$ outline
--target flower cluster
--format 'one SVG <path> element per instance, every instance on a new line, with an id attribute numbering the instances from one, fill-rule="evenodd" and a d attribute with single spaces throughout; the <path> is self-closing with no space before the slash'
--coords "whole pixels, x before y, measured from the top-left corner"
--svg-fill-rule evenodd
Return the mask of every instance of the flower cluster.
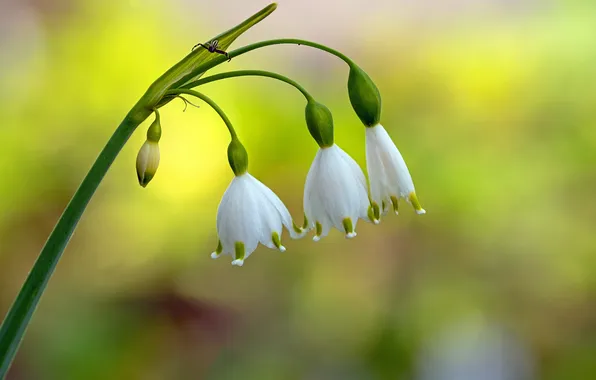
<path id="1" fill-rule="evenodd" d="M 302 238 L 309 230 L 314 230 L 313 240 L 317 241 L 326 236 L 333 227 L 344 233 L 347 239 L 355 237 L 358 219 L 378 224 L 382 216 L 391 208 L 397 215 L 399 199 L 403 199 L 412 204 L 417 214 L 425 213 L 418 200 L 410 173 L 400 152 L 380 123 L 381 98 L 378 89 L 366 73 L 355 64 L 351 64 L 348 86 L 350 100 L 354 110 L 366 128 L 365 138 L 368 184 L 364 173 L 356 161 L 334 142 L 334 128 L 332 115 L 328 108 L 306 93 L 305 119 L 309 132 L 320 147 L 306 177 L 303 201 L 304 213 L 304 222 L 299 225 L 294 222 L 286 206 L 274 192 L 248 172 L 248 155 L 223 111 L 208 98 L 194 91 L 184 91 L 204 99 L 218 111 L 228 126 L 232 139 L 228 147 L 228 160 L 235 176 L 225 192 L 218 208 L 216 224 L 218 237 L 218 246 L 211 256 L 215 259 L 226 253 L 233 256 L 232 265 L 242 266 L 247 257 L 254 252 L 259 244 L 284 252 L 286 248 L 282 244 L 283 228 L 287 230 L 292 238 Z M 161 132 L 158 113 L 156 120 L 148 132 L 147 141 L 139 153 L 137 164 L 137 170 L 140 184 L 145 186 L 154 175 L 159 161 L 159 151 L 157 145 Z"/>
<path id="2" fill-rule="evenodd" d="M 235 177 L 224 194 L 217 212 L 217 229 L 219 244 L 212 257 L 216 258 L 223 254 L 234 255 L 233 265 L 243 266 L 244 260 L 256 249 L 258 242 L 270 248 L 276 248 L 283 252 L 286 248 L 281 244 L 282 228 L 286 228 L 292 238 L 300 238 L 308 231 L 314 229 L 314 242 L 325 236 L 333 226 L 345 234 L 346 238 L 355 238 L 357 221 L 361 219 L 378 224 L 382 214 L 387 213 L 390 203 L 396 214 L 398 209 L 398 200 L 402 198 L 411 203 L 418 214 L 425 214 L 417 199 L 413 182 L 403 157 L 379 121 L 380 111 L 380 97 L 374 84 L 362 70 L 355 66 L 351 70 L 349 83 L 350 97 L 354 109 L 366 126 L 366 152 L 369 189 L 363 171 L 352 157 L 334 143 L 333 118 L 327 107 L 310 99 L 306 107 L 305 115 L 309 131 L 320 147 L 307 174 L 303 201 L 305 220 L 301 228 L 293 222 L 288 210 L 279 198 L 265 185 L 247 172 L 247 153 L 237 140 L 230 144 L 228 155 Z"/>

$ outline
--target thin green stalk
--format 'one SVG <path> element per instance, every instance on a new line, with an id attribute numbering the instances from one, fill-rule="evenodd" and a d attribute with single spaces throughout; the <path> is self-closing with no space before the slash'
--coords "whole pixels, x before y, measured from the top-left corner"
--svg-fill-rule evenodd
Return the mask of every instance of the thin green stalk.
<path id="1" fill-rule="evenodd" d="M 144 121 L 152 112 L 140 106 L 135 106 L 116 130 L 98 157 L 71 200 L 48 239 L 4 321 L 0 330 L 0 379 L 3 379 L 6 375 L 34 311 L 53 272 L 86 207 L 112 163 L 138 125 Z"/>
<path id="2" fill-rule="evenodd" d="M 230 121 L 226 115 L 220 107 L 211 99 L 205 95 L 201 93 L 194 90 L 181 88 L 179 89 L 171 90 L 167 91 L 165 97 L 172 96 L 174 97 L 183 94 L 191 95 L 196 97 L 204 101 L 214 109 L 223 120 L 230 133 L 232 139 L 236 139 L 237 137 L 236 133 Z"/>
<path id="3" fill-rule="evenodd" d="M 297 39 L 275 39 L 271 40 L 262 41 L 239 48 L 228 52 L 228 58 L 222 55 L 202 66 L 203 72 L 204 72 L 230 59 L 260 48 L 269 46 L 287 44 L 304 45 L 324 51 L 336 56 L 346 62 L 350 67 L 355 65 L 354 61 L 340 52 L 327 46 L 307 40 Z"/>
<path id="4" fill-rule="evenodd" d="M 349 65 L 353 65 L 353 61 L 348 57 L 342 53 L 336 50 L 325 45 L 310 41 L 306 40 L 298 39 L 274 39 L 259 42 L 245 46 L 229 52 L 229 57 L 232 58 L 237 56 L 262 47 L 275 45 L 286 44 L 292 44 L 303 45 L 318 49 L 329 53 L 336 56 L 341 59 Z"/>
<path id="5" fill-rule="evenodd" d="M 249 76 L 257 76 L 273 78 L 289 84 L 299 90 L 303 94 L 307 101 L 313 100 L 313 98 L 304 87 L 289 78 L 279 74 L 267 71 L 257 70 L 240 70 L 221 73 L 187 83 L 181 88 L 188 89 L 193 88 L 205 84 L 223 79 L 236 77 Z"/>

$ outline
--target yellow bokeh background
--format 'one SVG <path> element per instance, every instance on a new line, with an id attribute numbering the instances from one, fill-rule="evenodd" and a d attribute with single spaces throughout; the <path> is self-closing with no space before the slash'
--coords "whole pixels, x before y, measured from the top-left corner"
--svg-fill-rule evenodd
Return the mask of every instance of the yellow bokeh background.
<path id="1" fill-rule="evenodd" d="M 427 0 L 419 2 L 381 0 L 349 1 L 281 0 L 276 12 L 235 41 L 233 48 L 264 39 L 289 37 L 311 39 L 335 48 L 353 58 L 377 83 L 383 98 L 382 122 L 406 159 L 427 214 L 419 217 L 404 203 L 399 216 L 389 215 L 377 226 L 360 221 L 356 238 L 348 241 L 336 230 L 321 241 L 283 239 L 288 251 L 283 254 L 260 246 L 241 269 L 230 265 L 231 258 L 209 259 L 217 243 L 215 217 L 219 201 L 232 176 L 226 157 L 228 135 L 223 123 L 206 104 L 187 108 L 177 99 L 162 109 L 161 167 L 146 190 L 138 186 L 134 162 L 150 120 L 140 126 L 115 162 L 86 211 L 35 314 L 9 377 L 15 379 L 461 379 L 589 379 L 596 374 L 596 141 L 596 6 L 592 1 Z M 187 54 L 194 44 L 227 30 L 267 4 L 258 0 L 192 1 L 7 0 L 0 3 L 0 315 L 7 311 L 57 219 L 111 133 L 153 80 Z M 250 155 L 250 171 L 279 195 L 296 219 L 301 221 L 303 183 L 317 147 L 305 128 L 303 96 L 288 85 L 266 78 L 235 78 L 206 85 L 200 90 L 216 101 L 230 117 Z M 331 55 L 303 46 L 275 46 L 239 57 L 212 70 L 262 69 L 278 72 L 298 81 L 334 113 L 336 142 L 365 168 L 364 129 L 348 102 L 346 65 Z M 481 355 L 496 346 L 517 355 Z M 495 367 L 516 372 L 518 377 L 497 377 Z M 449 364 L 463 371 L 449 378 Z"/>

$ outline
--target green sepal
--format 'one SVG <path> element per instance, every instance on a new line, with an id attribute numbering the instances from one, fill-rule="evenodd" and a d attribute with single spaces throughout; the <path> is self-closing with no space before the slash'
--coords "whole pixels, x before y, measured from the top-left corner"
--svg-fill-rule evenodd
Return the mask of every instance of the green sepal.
<path id="1" fill-rule="evenodd" d="M 152 179 L 153 178 L 155 173 L 141 173 L 137 172 L 137 176 L 139 184 L 144 188 L 145 188 Z"/>
<path id="2" fill-rule="evenodd" d="M 281 250 L 282 248 L 281 240 L 279 235 L 276 231 L 272 232 L 272 241 L 274 245 L 276 248 Z"/>
<path id="3" fill-rule="evenodd" d="M 422 207 L 415 193 L 416 192 L 411 192 L 408 197 L 408 199 L 413 206 L 417 214 L 425 214 L 426 212 Z"/>
<path id="4" fill-rule="evenodd" d="M 344 232 L 347 234 L 353 233 L 354 231 L 353 224 L 351 218 L 345 218 L 342 220 L 342 224 L 344 228 Z"/>
<path id="5" fill-rule="evenodd" d="M 301 234 L 303 231 L 303 229 L 296 224 L 295 221 L 292 221 L 292 227 L 293 231 L 297 234 Z"/>
<path id="6" fill-rule="evenodd" d="M 159 113 L 156 109 L 155 112 L 156 117 L 153 123 L 152 123 L 147 131 L 147 141 L 155 142 L 159 142 L 160 138 L 161 138 L 162 130 L 160 122 L 160 117 Z"/>
<path id="7" fill-rule="evenodd" d="M 322 233 L 322 225 L 321 223 L 317 221 L 315 224 L 315 234 L 316 236 L 320 236 Z"/>
<path id="8" fill-rule="evenodd" d="M 392 202 L 393 211 L 397 214 L 398 214 L 399 208 L 398 201 L 398 197 L 396 196 L 390 196 L 391 204 Z"/>
<path id="9" fill-rule="evenodd" d="M 379 206 L 376 202 L 372 202 L 371 207 L 372 205 L 373 214 L 376 220 L 379 220 L 380 218 L 381 212 Z"/>
<path id="10" fill-rule="evenodd" d="M 305 213 L 304 215 L 304 219 L 302 229 L 308 229 L 309 227 L 309 221 Z"/>
<path id="11" fill-rule="evenodd" d="M 245 246 L 243 242 L 236 242 L 235 245 L 235 260 L 244 260 L 245 258 Z"/>
<path id="12" fill-rule="evenodd" d="M 190 81 L 200 78 L 206 70 L 205 67 L 210 66 L 214 61 L 218 60 L 223 63 L 226 59 L 225 56 L 215 53 L 211 53 L 204 48 L 198 47 L 192 51 L 184 58 L 165 73 L 150 86 L 143 98 L 143 103 L 149 107 L 157 107 L 162 106 L 173 98 L 160 102 L 166 91 L 170 89 L 177 88 Z M 231 29 L 205 42 L 216 40 L 218 41 L 218 49 L 225 51 L 239 36 L 273 12 L 276 8 L 278 4 L 272 3 L 238 25 Z"/>
<path id="13" fill-rule="evenodd" d="M 348 89 L 350 101 L 354 110 L 365 126 L 372 127 L 379 124 L 381 112 L 381 98 L 379 90 L 367 74 L 361 68 L 354 64 L 350 64 L 350 70 L 348 82 Z"/>
<path id="14" fill-rule="evenodd" d="M 229 164 L 233 171 L 236 176 L 246 173 L 248 165 L 248 155 L 246 150 L 239 140 L 235 136 L 230 143 L 227 151 Z"/>
<path id="15" fill-rule="evenodd" d="M 319 146 L 323 148 L 332 146 L 334 143 L 334 135 L 333 118 L 331 112 L 326 106 L 311 99 L 309 100 L 305 109 L 305 116 L 308 129 L 311 135 L 315 140 Z"/>
<path id="16" fill-rule="evenodd" d="M 367 215 L 370 221 L 374 222 L 376 225 L 380 219 L 380 210 L 379 205 L 375 202 L 371 202 L 368 208 Z"/>

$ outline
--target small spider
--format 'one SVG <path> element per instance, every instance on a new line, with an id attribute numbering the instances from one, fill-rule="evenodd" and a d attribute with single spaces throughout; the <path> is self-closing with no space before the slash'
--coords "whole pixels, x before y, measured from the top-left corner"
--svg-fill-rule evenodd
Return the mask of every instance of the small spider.
<path id="1" fill-rule="evenodd" d="M 203 47 L 211 53 L 216 53 L 224 55 L 228 58 L 228 63 L 231 59 L 226 51 L 219 49 L 218 48 L 219 41 L 218 40 L 214 40 L 212 41 L 211 41 L 206 44 L 200 43 L 194 46 L 192 49 L 193 50 L 199 46 Z"/>

